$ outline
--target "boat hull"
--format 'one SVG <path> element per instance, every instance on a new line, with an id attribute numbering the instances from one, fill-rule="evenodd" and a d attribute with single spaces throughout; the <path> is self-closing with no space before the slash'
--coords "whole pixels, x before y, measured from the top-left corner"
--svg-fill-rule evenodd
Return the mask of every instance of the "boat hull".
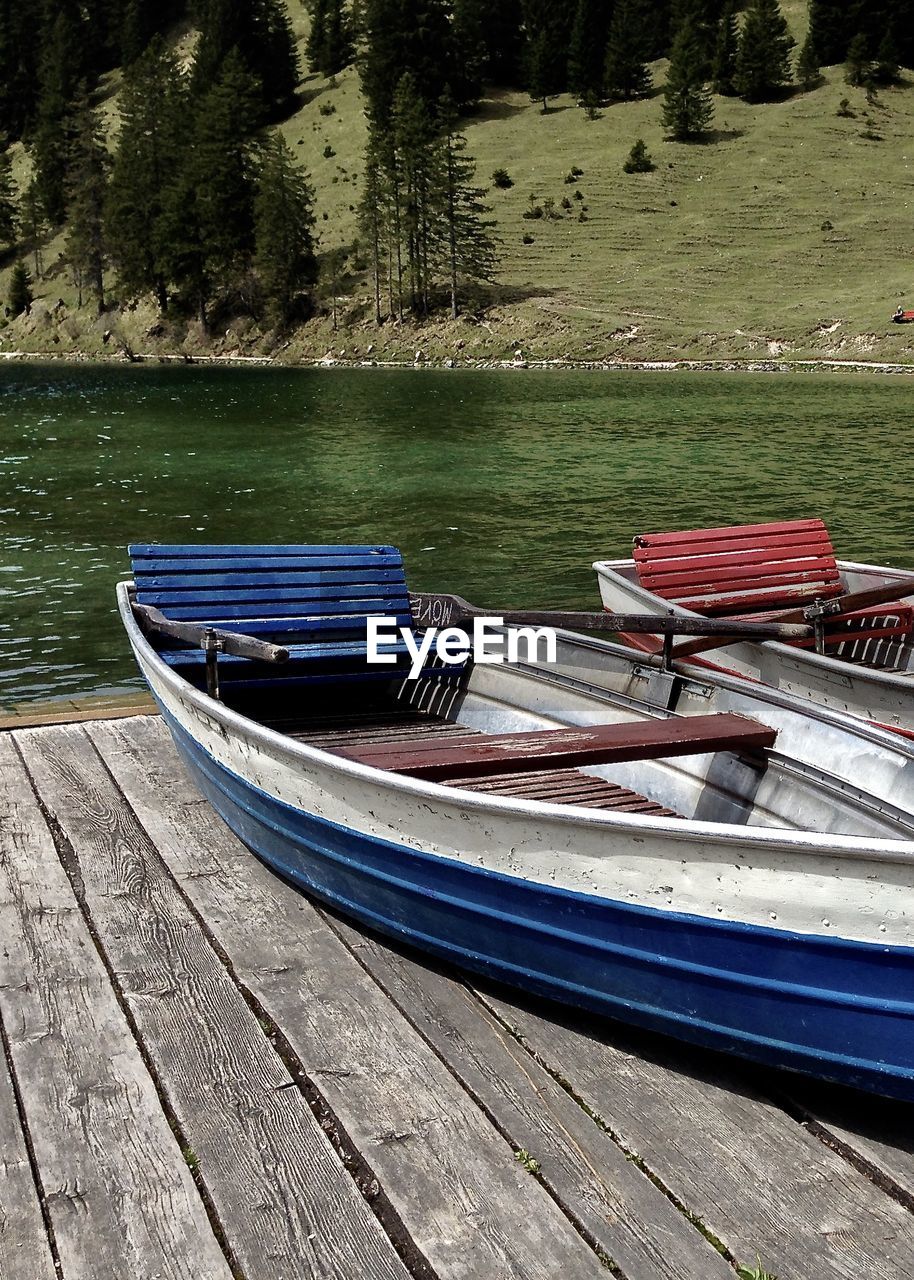
<path id="1" fill-rule="evenodd" d="M 682 660 L 684 668 L 718 668 L 843 713 L 914 735 L 914 672 L 906 675 L 871 669 L 771 640 L 760 643 L 743 641 L 713 649 L 705 655 Z M 595 562 L 603 606 L 608 612 L 695 616 L 691 611 L 674 605 L 640 586 L 632 559 Z M 899 578 L 910 579 L 910 592 L 899 590 L 899 599 L 914 603 L 914 574 L 881 569 L 874 566 L 838 561 L 838 567 L 854 592 Z"/>
<path id="2" fill-rule="evenodd" d="M 650 819 L 482 796 L 382 773 L 276 735 L 194 689 L 163 664 L 133 623 L 124 594 L 121 611 L 140 664 L 177 746 L 199 787 L 233 832 L 271 868 L 313 896 L 383 934 L 535 995 L 760 1062 L 914 1101 L 914 947 L 905 914 L 914 866 L 910 842 L 760 830 L 674 819 Z M 868 937 L 840 936 L 822 915 L 823 902 L 857 920 L 856 901 L 868 904 L 858 915 Z M 778 912 L 781 919 L 807 920 L 819 930 L 765 926 Z M 848 886 L 875 897 L 839 904 Z"/>

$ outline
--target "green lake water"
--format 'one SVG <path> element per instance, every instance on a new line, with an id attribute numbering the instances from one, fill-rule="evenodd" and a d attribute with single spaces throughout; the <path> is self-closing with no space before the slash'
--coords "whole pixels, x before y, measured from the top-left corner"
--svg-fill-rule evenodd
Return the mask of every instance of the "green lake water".
<path id="1" fill-rule="evenodd" d="M 227 369 L 8 365 L 0 369 L 0 705 L 141 686 L 114 610 L 114 583 L 127 572 L 127 542 L 391 542 L 403 548 L 412 587 L 455 591 L 484 606 L 598 607 L 592 559 L 625 553 L 636 531 L 821 515 L 828 522 L 839 555 L 913 567 L 914 383 L 906 379 L 809 375 Z"/>

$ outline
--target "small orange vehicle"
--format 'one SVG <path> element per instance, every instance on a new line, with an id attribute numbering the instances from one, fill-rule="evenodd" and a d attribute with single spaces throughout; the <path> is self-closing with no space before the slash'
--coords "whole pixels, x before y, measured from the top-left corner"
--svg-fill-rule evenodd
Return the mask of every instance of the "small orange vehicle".
<path id="1" fill-rule="evenodd" d="M 900 306 L 895 312 L 892 317 L 893 322 L 901 324 L 914 323 L 914 310 L 903 310 Z"/>

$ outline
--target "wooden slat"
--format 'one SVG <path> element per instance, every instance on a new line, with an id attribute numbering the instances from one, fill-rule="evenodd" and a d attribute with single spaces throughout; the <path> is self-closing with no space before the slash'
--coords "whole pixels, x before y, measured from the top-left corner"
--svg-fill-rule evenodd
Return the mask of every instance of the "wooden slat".
<path id="1" fill-rule="evenodd" d="M 5 1280 L 57 1280 L 53 1258 L 30 1162 L 5 1055 L 0 1050 L 0 1276 Z M 0 851 L 0 861 L 6 856 Z"/>
<path id="2" fill-rule="evenodd" d="M 367 587 L 375 585 L 402 586 L 405 580 L 402 569 L 342 569 L 337 570 L 290 572 L 279 579 L 269 570 L 193 575 L 134 572 L 138 595 L 160 592 L 187 592 L 189 596 L 202 592 L 240 592 L 244 590 L 266 590 L 270 592 L 287 590 L 292 594 L 286 598 L 295 598 L 299 588 L 313 587 L 323 591 L 346 587 Z M 144 599 L 144 603 L 155 603 Z"/>
<path id="3" fill-rule="evenodd" d="M 143 1043 L 181 1125 L 246 1280 L 276 1280 L 277 1275 L 406 1280 L 407 1271 L 241 993 L 221 963 L 82 729 L 56 728 L 16 735 L 42 798 L 70 842 L 78 860 L 83 894 L 99 941 L 117 975 Z M 135 1276 L 133 1267 L 106 1270 L 107 1275 Z"/>
<path id="4" fill-rule="evenodd" d="M 841 580 L 829 580 L 820 571 L 812 569 L 782 570 L 775 566 L 769 571 L 757 574 L 751 571 L 745 573 L 735 570 L 728 576 L 715 577 L 711 575 L 707 578 L 697 574 L 691 581 L 665 585 L 651 584 L 646 581 L 642 584 L 667 597 L 684 600 L 697 595 L 728 594 L 737 592 L 758 591 L 768 588 L 783 588 L 782 594 L 813 584 L 842 589 Z"/>
<path id="5" fill-rule="evenodd" d="M 278 583 L 284 581 L 289 574 L 303 572 L 321 572 L 324 568 L 333 569 L 341 567 L 338 557 L 329 559 L 318 555 L 280 555 L 267 558 L 254 553 L 235 557 L 208 556 L 190 560 L 166 557 L 143 561 L 143 575 L 153 576 L 179 572 L 191 578 L 213 574 L 235 574 L 266 569 Z M 346 569 L 372 569 L 397 568 L 401 566 L 401 557 L 397 554 L 371 556 L 354 554 L 345 558 Z"/>
<path id="6" fill-rule="evenodd" d="M 329 589 L 302 588 L 279 592 L 229 593 L 223 592 L 193 593 L 200 598 L 189 602 L 177 593 L 164 594 L 169 617 L 189 619 L 208 617 L 216 606 L 224 616 L 293 616 L 297 613 L 305 614 L 326 612 L 334 609 L 338 612 L 404 612 L 409 609 L 408 595 L 394 585 L 369 588 L 356 588 L 350 593 L 337 588 Z M 143 602 L 154 607 L 163 607 L 149 598 Z"/>
<path id="7" fill-rule="evenodd" d="M 517 769 L 539 769 L 551 766 L 573 767 L 710 752 L 771 747 L 776 739 L 776 731 L 747 718 L 730 714 L 662 719 L 639 722 L 492 735 L 466 743 L 455 744 L 449 739 L 339 749 L 339 754 L 363 764 L 429 780 L 464 777 Z"/>
<path id="8" fill-rule="evenodd" d="M 914 1239 L 910 1213 L 778 1107 L 757 1092 L 752 1080 L 765 1082 L 768 1075 L 658 1037 L 637 1034 L 600 1020 L 548 1016 L 522 1000 L 486 991 L 485 1000 L 535 1054 L 652 1172 L 654 1176 L 748 1268 L 754 1267 L 759 1254 L 767 1270 L 783 1279 L 881 1280 L 914 1272 Z M 780 1091 L 792 1077 L 773 1072 L 771 1086 Z M 908 1113 L 896 1107 L 899 1125 Z M 849 1098 L 847 1107 L 854 1111 L 860 1103 Z"/>
<path id="9" fill-rule="evenodd" d="M 339 1120 L 369 1162 L 405 1228 L 441 1280 L 606 1280 L 605 1268 L 538 1183 L 514 1158 L 513 1151 L 414 1029 L 399 1013 L 328 927 L 308 899 L 269 873 L 200 801 L 159 721 L 136 722 L 136 733 L 114 734 L 106 724 L 92 729 L 92 737 L 163 858 L 224 949 L 236 973 L 279 1026 Z"/>
<path id="10" fill-rule="evenodd" d="M 325 639 L 313 644 L 287 645 L 290 662 L 305 660 L 314 661 L 347 658 L 365 659 L 367 651 L 365 641 L 329 641 Z M 169 666 L 201 665 L 205 663 L 205 653 L 201 650 L 162 649 L 158 656 Z M 393 664 L 367 668 L 369 673 L 390 678 L 397 672 Z M 225 666 L 249 665 L 247 660 L 230 655 L 222 655 L 219 659 L 220 670 Z M 381 652 L 404 655 L 408 652 L 404 642 L 381 646 Z M 457 670 L 452 666 L 451 671 Z"/>
<path id="11" fill-rule="evenodd" d="M 644 569 L 640 576 L 642 585 L 656 591 L 672 592 L 679 588 L 689 588 L 689 594 L 696 594 L 698 589 L 709 588 L 721 583 L 719 590 L 728 590 L 731 583 L 736 586 L 743 582 L 750 586 L 776 585 L 788 585 L 794 581 L 807 581 L 812 579 L 832 582 L 841 580 L 836 570 L 831 571 L 827 559 L 814 559 L 745 563 L 741 560 L 735 560 L 718 567 L 702 562 L 684 563 L 680 571 L 656 574 L 652 567 Z"/>
<path id="12" fill-rule="evenodd" d="M 634 541 L 636 547 L 650 547 L 699 544 L 709 540 L 726 541 L 753 536 L 774 536 L 782 534 L 817 532 L 827 532 L 824 522 L 819 518 L 792 521 L 765 523 L 668 532 L 656 532 L 637 535 Z"/>
<path id="13" fill-rule="evenodd" d="M 128 548 L 128 554 L 135 560 L 156 559 L 164 557 L 192 560 L 214 556 L 224 557 L 256 555 L 262 557 L 297 555 L 320 555 L 330 559 L 338 557 L 345 558 L 355 554 L 368 554 L 399 555 L 398 549 L 392 545 L 354 544 L 349 545 L 339 544 L 131 544 Z"/>
<path id="14" fill-rule="evenodd" d="M 304 600 L 313 600 L 317 604 L 330 600 L 368 603 L 387 598 L 405 600 L 407 607 L 410 602 L 404 590 L 395 582 L 379 582 L 368 586 L 353 584 L 314 586 L 282 586 L 242 589 L 231 592 L 221 590 L 193 591 L 151 591 L 143 602 L 159 608 L 169 604 L 181 609 L 207 609 L 223 600 L 232 600 L 233 604 L 270 605 L 270 609 L 284 605 L 294 608 Z"/>
<path id="15" fill-rule="evenodd" d="M 782 591 L 775 589 L 769 592 L 744 592 L 740 594 L 683 600 L 683 605 L 696 612 L 723 613 L 736 610 L 747 611 L 762 609 L 775 603 L 796 604 L 819 598 L 827 599 L 841 595 L 844 588 L 840 585 L 811 584 L 802 586 L 798 586 Z"/>
<path id="16" fill-rule="evenodd" d="M 540 1175 L 630 1280 L 734 1280 L 733 1270 L 698 1231 L 578 1103 L 516 1043 L 459 981 L 397 951 L 343 922 L 336 926 L 370 972 L 418 1027 L 453 1071 L 510 1136 L 513 1143 L 538 1161 Z"/>
<path id="17" fill-rule="evenodd" d="M 333 633 L 362 637 L 363 648 L 366 642 L 366 609 L 360 608 L 358 615 L 350 613 L 335 613 L 331 605 L 324 614 L 269 617 L 260 616 L 239 619 L 228 616 L 218 607 L 214 607 L 206 619 L 206 624 L 228 631 L 236 631 L 255 636 L 272 634 L 328 636 Z M 410 613 L 391 613 L 382 615 L 391 617 L 391 627 L 409 627 L 411 623 Z M 176 613 L 171 610 L 169 617 L 174 618 Z M 199 619 L 196 625 L 203 625 Z"/>
<path id="18" fill-rule="evenodd" d="M 655 564 L 673 563 L 684 556 L 709 556 L 743 554 L 754 552 L 757 548 L 759 554 L 771 554 L 775 549 L 787 558 L 797 554 L 797 548 L 809 548 L 816 554 L 835 554 L 828 534 L 823 527 L 822 531 L 789 535 L 735 537 L 718 541 L 710 540 L 688 545 L 689 550 L 677 554 L 674 545 L 667 548 L 651 544 L 643 547 L 636 544 L 633 549 L 633 556 L 636 561 L 645 561 Z"/>
<path id="19" fill-rule="evenodd" d="M 154 1087 L 86 925 L 14 747 L 28 732 L 0 738 L 0 788 L 4 808 L 0 847 L 0 1005 L 65 1280 L 109 1280 L 113 1277 L 172 1280 L 231 1280 L 231 1271 L 219 1248 L 183 1155 L 170 1129 Z M 42 1255 L 36 1244 L 34 1275 L 41 1275 Z"/>

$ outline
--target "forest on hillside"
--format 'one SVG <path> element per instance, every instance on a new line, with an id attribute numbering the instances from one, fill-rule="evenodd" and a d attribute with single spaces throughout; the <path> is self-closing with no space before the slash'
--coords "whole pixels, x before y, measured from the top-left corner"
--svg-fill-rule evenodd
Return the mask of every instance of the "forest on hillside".
<path id="1" fill-rule="evenodd" d="M 797 48 L 776 0 L 366 0 L 311 0 L 304 65 L 282 0 L 0 0 L 0 251 L 14 264 L 6 315 L 27 311 L 54 241 L 84 305 L 101 311 L 149 296 L 164 315 L 197 317 L 205 330 L 216 318 L 243 312 L 278 331 L 303 321 L 336 292 L 343 270 L 371 277 L 375 320 L 458 310 L 498 273 L 499 245 L 491 213 L 461 126 L 491 86 L 522 89 L 548 114 L 553 97 L 568 92 L 592 119 L 609 104 L 658 92 L 665 136 L 685 144 L 711 143 L 716 94 L 761 104 L 816 87 L 821 67 L 844 63 L 846 80 L 873 95 L 914 62 L 914 0 L 810 0 L 808 36 Z M 277 127 L 298 109 L 308 90 L 304 75 L 334 76 L 357 64 L 369 132 L 362 168 L 357 243 L 327 251 L 317 237 L 312 182 Z M 119 68 L 116 123 L 109 129 L 104 114 L 106 85 Z M 625 167 L 648 172 L 654 162 L 639 140 Z M 26 149 L 25 181 L 13 181 L 12 147 Z M 186 57 L 176 51 L 175 31 L 194 32 Z M 663 85 L 652 84 L 652 63 L 669 58 Z M 510 186 L 510 175 L 498 169 L 486 183 Z"/>

